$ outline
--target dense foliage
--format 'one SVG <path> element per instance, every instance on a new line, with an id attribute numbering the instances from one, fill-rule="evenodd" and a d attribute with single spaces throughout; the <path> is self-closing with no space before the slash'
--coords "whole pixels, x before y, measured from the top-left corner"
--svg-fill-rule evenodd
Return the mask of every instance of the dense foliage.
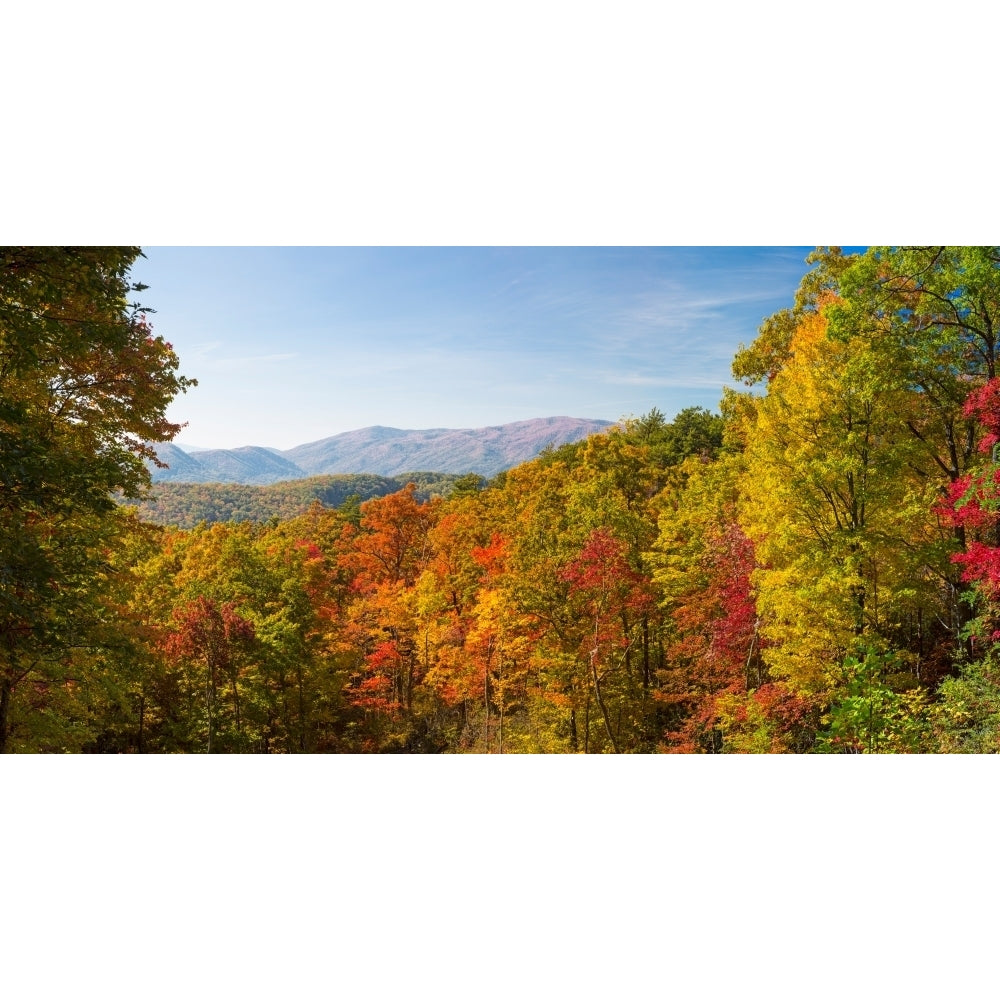
<path id="1" fill-rule="evenodd" d="M 273 518 L 286 519 L 305 513 L 315 501 L 327 507 L 357 506 L 360 502 L 396 492 L 410 482 L 414 482 L 422 499 L 428 499 L 433 495 L 449 495 L 456 486 L 460 488 L 470 482 L 469 477 L 455 474 L 414 472 L 403 476 L 385 477 L 372 474 L 343 474 L 316 476 L 264 486 L 227 483 L 189 483 L 159 482 L 154 485 L 148 497 L 137 505 L 140 519 L 161 525 L 191 528 L 202 522 L 247 521 L 263 522 Z M 477 485 L 485 481 L 473 475 L 472 479 Z"/>
<path id="2" fill-rule="evenodd" d="M 814 253 L 794 304 L 769 319 L 733 362 L 746 391 L 726 391 L 720 416 L 695 408 L 668 420 L 657 410 L 581 442 L 554 448 L 485 484 L 476 477 L 366 492 L 338 481 L 298 487 L 263 519 L 237 494 L 213 516 L 154 526 L 107 502 L 112 491 L 136 492 L 144 441 L 165 439 L 173 430 L 156 419 L 167 396 L 185 387 L 166 346 L 125 306 L 125 257 L 87 259 L 82 282 L 69 253 L 66 274 L 16 283 L 33 258 L 5 257 L 0 357 L 4 393 L 0 435 L 4 737 L 8 749 L 191 752 L 978 752 L 1000 750 L 1000 425 L 995 332 L 1000 315 L 1000 248 L 874 248 L 854 258 L 828 247 Z M 91 402 L 126 369 L 145 372 L 107 406 Z M 110 283 L 117 297 L 104 301 L 88 282 Z M 75 322 L 90 310 L 105 309 L 98 324 Z"/>
<path id="3" fill-rule="evenodd" d="M 136 248 L 12 248 L 0 248 L 0 751 L 7 749 L 10 733 L 27 728 L 25 746 L 47 747 L 58 741 L 68 718 L 102 687 L 107 672 L 97 661 L 119 644 L 117 624 L 118 579 L 109 562 L 129 525 L 114 503 L 113 492 L 136 498 L 149 478 L 144 461 L 153 455 L 149 442 L 168 440 L 179 428 L 165 420 L 166 405 L 190 383 L 176 374 L 177 361 L 169 343 L 153 335 L 140 306 L 127 298 L 143 288 L 128 281 L 128 270 L 140 251 Z"/>

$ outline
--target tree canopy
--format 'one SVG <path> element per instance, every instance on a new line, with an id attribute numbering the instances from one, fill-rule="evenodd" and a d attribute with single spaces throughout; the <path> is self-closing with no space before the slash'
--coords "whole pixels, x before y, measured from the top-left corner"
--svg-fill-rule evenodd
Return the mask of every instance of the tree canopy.
<path id="1" fill-rule="evenodd" d="M 107 577 L 108 554 L 123 520 L 113 495 L 140 497 L 149 480 L 144 460 L 151 456 L 150 442 L 170 440 L 180 428 L 165 419 L 167 403 L 193 383 L 177 373 L 178 361 L 169 343 L 152 333 L 145 311 L 129 297 L 143 288 L 129 281 L 129 270 L 139 253 L 138 248 L 0 248 L 0 636 L 0 749 L 7 745 L 13 692 L 28 679 L 44 688 L 51 673 L 64 674 L 66 663 L 56 664 L 62 651 L 87 645 L 101 629 L 111 627 L 95 592 Z"/>
<path id="2" fill-rule="evenodd" d="M 994 333 L 1000 314 L 1000 249 L 879 246 L 855 257 L 826 246 L 811 255 L 797 295 L 736 353 L 732 371 L 746 386 L 724 393 L 721 415 L 695 406 L 668 417 L 657 408 L 572 445 L 551 449 L 491 480 L 416 474 L 406 482 L 338 476 L 222 498 L 203 487 L 172 526 L 154 525 L 114 499 L 142 495 L 150 444 L 177 432 L 164 416 L 169 399 L 189 386 L 169 344 L 153 334 L 127 275 L 137 250 L 55 248 L 2 250 L 0 357 L 0 741 L 5 749 L 189 752 L 634 752 L 773 753 L 983 752 L 1000 750 L 1000 394 Z"/>

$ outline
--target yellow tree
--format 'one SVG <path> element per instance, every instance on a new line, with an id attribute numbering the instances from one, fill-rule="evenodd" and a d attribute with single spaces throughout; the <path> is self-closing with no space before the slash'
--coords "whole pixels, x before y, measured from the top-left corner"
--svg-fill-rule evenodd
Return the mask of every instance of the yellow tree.
<path id="1" fill-rule="evenodd" d="M 925 549 L 935 541 L 936 526 L 930 513 L 935 487 L 909 471 L 914 439 L 905 434 L 901 418 L 915 405 L 885 344 L 874 345 L 863 336 L 830 339 L 824 309 L 833 299 L 820 296 L 815 309 L 805 311 L 797 318 L 784 361 L 770 379 L 767 394 L 744 406 L 746 457 L 741 518 L 746 533 L 755 542 L 760 568 L 754 576 L 762 634 L 770 641 L 764 656 L 773 673 L 801 692 L 822 692 L 837 684 L 837 666 L 860 637 L 888 637 L 907 612 L 929 597 L 921 576 Z"/>
<path id="2" fill-rule="evenodd" d="M 569 599 L 570 585 L 562 571 L 584 543 L 589 527 L 570 513 L 568 496 L 573 480 L 580 476 L 579 447 L 572 455 L 527 463 L 508 472 L 500 489 L 493 492 L 491 517 L 500 524 L 509 543 L 504 550 L 502 579 L 497 584 L 503 593 L 502 606 L 513 609 L 520 620 L 529 623 L 532 636 L 531 669 L 534 680 L 530 711 L 535 723 L 544 718 L 545 741 L 573 751 L 588 748 L 592 698 L 590 676 L 577 654 L 584 625 Z"/>
<path id="3" fill-rule="evenodd" d="M 436 715 L 436 725 L 448 727 L 454 745 L 487 748 L 492 703 L 488 665 L 481 659 L 479 643 L 473 638 L 482 591 L 501 571 L 504 543 L 489 517 L 489 504 L 484 494 L 477 492 L 463 493 L 445 503 L 441 517 L 428 534 L 431 555 L 417 585 L 418 594 L 417 613 L 420 646 L 425 668 L 424 686 L 433 703 L 426 707 Z"/>

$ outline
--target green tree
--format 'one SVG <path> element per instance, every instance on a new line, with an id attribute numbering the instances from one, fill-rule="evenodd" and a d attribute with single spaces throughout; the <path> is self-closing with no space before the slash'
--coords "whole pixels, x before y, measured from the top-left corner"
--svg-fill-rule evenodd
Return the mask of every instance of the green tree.
<path id="1" fill-rule="evenodd" d="M 1000 666 L 998 662 L 997 647 L 993 644 L 984 658 L 961 663 L 957 677 L 947 677 L 941 685 L 937 702 L 933 706 L 931 717 L 936 746 L 928 748 L 947 753 L 1000 753 Z"/>
<path id="2" fill-rule="evenodd" d="M 842 664 L 843 675 L 838 686 L 838 695 L 830 706 L 828 728 L 819 741 L 820 749 L 835 752 L 860 753 L 895 753 L 918 752 L 927 748 L 928 730 L 928 708 L 926 691 L 905 682 L 910 679 L 894 654 L 887 654 L 861 642 Z"/>
<path id="3" fill-rule="evenodd" d="M 691 407 L 681 410 L 670 423 L 655 406 L 649 413 L 638 419 L 627 421 L 625 427 L 626 434 L 632 440 L 649 448 L 649 460 L 657 466 L 670 467 L 678 465 L 688 456 L 695 456 L 705 459 L 714 458 L 723 443 L 724 418 L 701 407 Z"/>
<path id="4" fill-rule="evenodd" d="M 170 400 L 195 383 L 177 374 L 178 361 L 169 343 L 152 334 L 141 307 L 128 298 L 145 287 L 130 282 L 129 269 L 139 254 L 138 248 L 0 247 L 0 637 L 0 750 L 9 749 L 12 717 L 18 718 L 18 746 L 31 748 L 28 718 L 38 692 L 83 681 L 66 665 L 75 652 L 101 642 L 103 615 L 98 597 L 111 572 L 108 554 L 119 539 L 115 494 L 138 498 L 149 481 L 145 460 L 153 457 L 151 442 L 170 440 L 180 428 L 164 417 Z M 31 680 L 31 697 L 17 706 L 17 693 Z"/>

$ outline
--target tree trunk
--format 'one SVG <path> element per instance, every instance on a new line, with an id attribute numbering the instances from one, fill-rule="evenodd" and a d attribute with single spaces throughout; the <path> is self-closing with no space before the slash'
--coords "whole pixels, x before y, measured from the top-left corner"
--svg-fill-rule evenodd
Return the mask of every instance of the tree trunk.
<path id="1" fill-rule="evenodd" d="M 298 715 L 299 741 L 299 746 L 300 752 L 305 752 L 304 702 L 303 672 L 301 662 L 297 661 Z"/>
<path id="2" fill-rule="evenodd" d="M 242 730 L 240 706 L 237 682 L 237 672 L 235 666 L 231 669 L 231 685 L 234 702 L 235 721 L 238 734 L 242 735 Z"/>
<path id="3" fill-rule="evenodd" d="M 623 612 L 621 616 L 622 628 L 622 633 L 628 643 L 625 648 L 624 657 L 624 663 L 627 677 L 631 680 L 632 676 L 632 661 L 631 657 L 632 651 L 632 642 L 627 640 L 629 632 L 629 627 L 628 616 Z"/>
<path id="4" fill-rule="evenodd" d="M 213 727 L 214 721 L 213 717 L 215 688 L 214 677 L 214 666 L 210 657 L 207 662 L 208 670 L 208 674 L 206 688 L 206 698 L 208 718 L 208 728 L 207 753 L 211 754 L 213 750 L 212 746 L 213 742 Z"/>
<path id="5" fill-rule="evenodd" d="M 649 639 L 649 624 L 647 616 L 643 616 L 642 623 L 643 665 L 643 677 L 642 681 L 644 691 L 648 691 L 650 684 L 650 662 Z"/>
<path id="6" fill-rule="evenodd" d="M 602 717 L 607 735 L 615 753 L 620 753 L 619 748 L 610 724 L 609 718 L 600 687 L 599 677 L 596 664 L 597 658 L 595 649 L 590 658 L 591 671 L 595 695 Z"/>
<path id="7" fill-rule="evenodd" d="M 488 683 L 489 679 L 489 653 L 486 666 L 484 672 L 484 699 L 485 715 L 484 744 L 486 754 L 490 753 L 489 735 L 490 723 L 490 710 L 489 687 Z"/>
<path id="8" fill-rule="evenodd" d="M 291 748 L 292 731 L 288 693 L 288 683 L 283 665 L 280 669 L 278 678 L 280 701 L 280 718 L 283 732 L 282 739 L 286 752 L 290 752 Z"/>
<path id="9" fill-rule="evenodd" d="M 953 612 L 955 620 L 955 630 L 956 646 L 963 651 L 966 657 L 971 658 L 975 654 L 971 636 L 963 640 L 961 634 L 965 627 L 970 624 L 975 616 L 973 604 L 961 599 L 964 591 L 972 587 L 968 584 L 963 587 L 961 583 L 956 582 L 953 586 Z M 958 525 L 953 528 L 953 535 L 962 552 L 967 551 L 967 540 L 964 526 Z"/>
<path id="10" fill-rule="evenodd" d="M 0 753 L 7 753 L 7 746 L 9 727 L 9 710 L 11 691 L 11 684 L 10 680 L 5 678 L 0 684 Z"/>
<path id="11" fill-rule="evenodd" d="M 598 625 L 595 620 L 594 637 L 594 647 L 590 654 L 590 665 L 595 695 L 603 720 L 605 729 L 613 749 L 616 754 L 620 752 L 617 742 L 611 727 L 608 712 L 606 708 L 600 686 L 600 681 L 597 666 L 597 661 L 599 649 L 598 636 Z"/>

